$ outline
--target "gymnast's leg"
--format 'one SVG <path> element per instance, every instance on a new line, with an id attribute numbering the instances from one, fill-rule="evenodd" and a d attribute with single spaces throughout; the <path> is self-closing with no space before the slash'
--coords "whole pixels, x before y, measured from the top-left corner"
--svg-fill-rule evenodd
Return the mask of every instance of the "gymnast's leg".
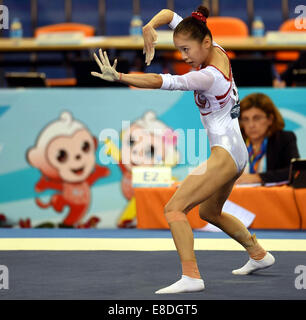
<path id="1" fill-rule="evenodd" d="M 204 163 L 198 167 L 189 175 L 186 178 L 165 207 L 165 215 L 169 225 L 180 259 L 182 267 L 182 279 L 170 286 L 157 291 L 156 293 L 174 293 L 199 291 L 204 289 L 204 283 L 199 272 L 193 246 L 194 242 L 193 233 L 188 221 L 186 215 L 192 208 L 201 203 L 210 197 L 227 183 L 232 180 L 237 174 L 237 170 L 236 165 L 227 151 L 220 147 L 213 147 L 209 159 Z"/>
<path id="2" fill-rule="evenodd" d="M 185 179 L 180 187 L 165 207 L 165 215 L 170 227 L 171 232 L 179 255 L 182 267 L 182 278 L 171 286 L 158 290 L 156 293 L 160 294 L 165 293 L 175 293 L 200 291 L 204 289 L 204 283 L 201 278 L 193 248 L 194 240 L 192 230 L 186 217 L 186 213 L 200 203 L 200 211 L 201 217 L 220 228 L 245 247 L 250 256 L 249 264 L 238 270 L 234 270 L 233 273 L 238 274 L 244 274 L 252 272 L 262 267 L 266 267 L 274 263 L 274 258 L 261 247 L 257 241 L 255 236 L 252 236 L 244 225 L 236 218 L 228 214 L 222 212 L 223 205 L 229 195 L 238 176 L 237 171 L 237 167 L 229 153 L 224 149 L 220 147 L 213 147 L 210 158 L 203 164 L 197 168 Z"/>
<path id="3" fill-rule="evenodd" d="M 246 265 L 239 269 L 231 271 L 233 274 L 242 275 L 251 273 L 257 270 L 269 267 L 274 263 L 275 259 L 270 253 L 265 251 L 257 241 L 255 234 L 252 236 L 248 230 L 240 220 L 233 216 L 222 211 L 224 203 L 230 194 L 236 179 L 233 179 L 216 193 L 204 202 L 199 205 L 199 213 L 201 218 L 218 227 L 243 246 L 247 251 L 250 258 Z"/>

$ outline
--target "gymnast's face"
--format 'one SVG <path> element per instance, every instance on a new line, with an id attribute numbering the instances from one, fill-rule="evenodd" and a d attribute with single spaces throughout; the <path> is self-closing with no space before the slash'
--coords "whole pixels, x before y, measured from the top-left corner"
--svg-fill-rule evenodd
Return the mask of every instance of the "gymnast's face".
<path id="1" fill-rule="evenodd" d="M 197 68 L 204 64 L 210 52 L 211 46 L 212 45 L 210 37 L 208 35 L 201 41 L 191 38 L 189 34 L 183 33 L 179 33 L 174 36 L 173 40 L 176 47 L 180 52 L 182 56 L 182 60 L 187 63 L 193 68 Z"/>
<path id="2" fill-rule="evenodd" d="M 271 115 L 270 117 L 262 110 L 258 108 L 254 107 L 251 108 L 242 112 L 240 120 L 242 126 L 244 130 L 245 134 L 250 140 L 252 142 L 260 141 L 264 139 L 266 136 L 269 129 L 273 122 L 273 116 Z"/>

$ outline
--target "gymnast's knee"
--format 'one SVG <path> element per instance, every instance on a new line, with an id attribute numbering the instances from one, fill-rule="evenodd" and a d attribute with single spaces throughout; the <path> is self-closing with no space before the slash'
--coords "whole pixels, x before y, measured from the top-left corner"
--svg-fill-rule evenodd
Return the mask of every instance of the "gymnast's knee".
<path id="1" fill-rule="evenodd" d="M 164 211 L 165 217 L 169 225 L 173 222 L 184 221 L 184 222 L 188 222 L 187 218 L 187 214 L 182 206 L 178 205 L 178 203 L 174 201 L 169 201 L 171 202 L 167 203 L 164 209 Z"/>
<path id="2" fill-rule="evenodd" d="M 189 213 L 187 212 L 186 211 L 186 207 L 183 205 L 177 202 L 170 201 L 165 205 L 164 209 L 164 213 L 165 215 L 170 212 L 181 212 L 185 214 Z"/>
<path id="3" fill-rule="evenodd" d="M 169 212 L 165 212 L 165 217 L 170 227 L 173 222 L 177 222 L 182 221 L 186 223 L 187 222 L 188 222 L 187 216 L 184 212 L 180 211 L 167 211 Z"/>

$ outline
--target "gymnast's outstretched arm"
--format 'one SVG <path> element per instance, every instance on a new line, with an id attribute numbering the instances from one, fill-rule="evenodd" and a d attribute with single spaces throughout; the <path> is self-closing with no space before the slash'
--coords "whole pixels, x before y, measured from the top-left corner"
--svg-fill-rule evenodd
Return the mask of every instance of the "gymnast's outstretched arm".
<path id="1" fill-rule="evenodd" d="M 116 59 L 112 67 L 109 61 L 107 54 L 100 49 L 99 52 L 100 60 L 95 53 L 94 56 L 95 59 L 100 68 L 101 73 L 95 72 L 91 72 L 92 75 L 111 82 L 118 81 L 130 85 L 141 88 L 157 89 L 190 91 L 195 90 L 206 90 L 210 88 L 214 81 L 214 77 L 209 71 L 205 70 L 192 71 L 186 74 L 177 76 L 168 74 L 156 74 L 152 73 L 142 74 L 127 74 L 116 72 Z"/>

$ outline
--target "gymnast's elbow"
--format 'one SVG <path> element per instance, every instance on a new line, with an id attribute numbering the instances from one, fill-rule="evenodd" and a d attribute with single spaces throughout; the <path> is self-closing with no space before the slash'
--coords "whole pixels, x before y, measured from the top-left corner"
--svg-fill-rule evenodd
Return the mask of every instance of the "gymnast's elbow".
<path id="1" fill-rule="evenodd" d="M 158 74 L 152 74 L 152 79 L 151 88 L 154 89 L 160 89 L 162 87 L 163 81 L 162 77 Z"/>

